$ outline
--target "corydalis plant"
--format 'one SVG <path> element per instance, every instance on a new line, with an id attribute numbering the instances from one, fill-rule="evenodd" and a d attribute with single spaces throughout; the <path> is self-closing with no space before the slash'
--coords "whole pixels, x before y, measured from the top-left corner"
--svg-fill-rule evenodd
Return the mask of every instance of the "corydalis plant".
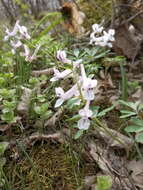
<path id="1" fill-rule="evenodd" d="M 20 56 L 24 56 L 25 57 L 25 61 L 27 61 L 32 62 L 35 58 L 36 60 L 36 55 L 40 47 L 40 45 L 37 45 L 37 46 L 33 54 L 31 53 L 29 48 L 25 42 L 26 40 L 30 40 L 31 38 L 32 37 L 28 34 L 28 30 L 25 26 L 21 26 L 19 23 L 21 22 L 18 20 L 15 25 L 12 31 L 10 32 L 8 28 L 6 28 L 6 34 L 4 38 L 4 41 L 9 41 L 12 48 L 12 50 L 11 50 L 13 54 L 16 54 L 18 49 L 20 49 L 20 48 L 24 50 L 24 52 L 20 52 Z"/>
<path id="2" fill-rule="evenodd" d="M 55 106 L 56 108 L 61 106 L 64 102 L 72 98 L 77 98 L 78 101 L 75 103 L 79 105 L 82 103 L 82 106 L 84 103 L 84 107 L 78 111 L 79 115 L 80 115 L 80 119 L 78 122 L 78 128 L 83 130 L 87 130 L 90 126 L 90 119 L 93 114 L 90 108 L 91 101 L 94 100 L 95 96 L 95 90 L 97 86 L 97 81 L 96 79 L 92 79 L 88 77 L 87 77 L 84 66 L 81 62 L 82 62 L 82 60 L 78 60 L 74 62 L 73 62 L 67 58 L 66 52 L 64 51 L 59 50 L 57 53 L 57 59 L 64 63 L 66 63 L 71 64 L 72 68 L 73 69 L 68 69 L 61 72 L 56 69 L 54 69 L 54 77 L 50 79 L 52 80 L 50 81 L 56 81 L 62 79 L 64 79 L 70 75 L 73 79 L 74 84 L 73 85 L 70 89 L 65 92 L 61 87 L 55 88 L 56 95 L 58 98 L 55 104 Z M 79 68 L 80 73 L 77 72 L 77 68 Z"/>
<path id="3" fill-rule="evenodd" d="M 90 44 L 92 44 L 103 47 L 107 47 L 106 46 L 111 48 L 112 46 L 112 42 L 115 41 L 114 34 L 115 36 L 115 30 L 113 29 L 109 29 L 108 32 L 105 31 L 103 27 L 97 24 L 93 24 L 95 25 L 92 25 L 92 33 L 90 35 Z"/>

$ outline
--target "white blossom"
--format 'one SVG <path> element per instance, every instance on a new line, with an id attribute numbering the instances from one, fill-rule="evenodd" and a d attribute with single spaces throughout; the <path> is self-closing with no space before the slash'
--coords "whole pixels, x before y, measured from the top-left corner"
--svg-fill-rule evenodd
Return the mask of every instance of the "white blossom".
<path id="1" fill-rule="evenodd" d="M 58 97 L 60 98 L 56 101 L 55 108 L 56 108 L 62 105 L 64 101 L 65 101 L 71 98 L 75 95 L 76 95 L 78 90 L 77 85 L 74 85 L 73 87 L 66 92 L 64 92 L 64 91 L 61 87 L 55 88 L 55 90 L 57 97 Z"/>
<path id="2" fill-rule="evenodd" d="M 37 46 L 33 54 L 31 56 L 31 53 L 29 47 L 25 44 L 23 45 L 24 49 L 24 52 L 20 52 L 22 53 L 20 55 L 25 57 L 25 61 L 27 61 L 31 62 L 35 59 L 36 59 L 37 56 L 35 55 L 37 54 L 40 47 L 40 45 Z"/>
<path id="3" fill-rule="evenodd" d="M 101 33 L 102 32 L 104 28 L 98 24 L 94 24 L 93 23 L 92 28 L 95 34 L 96 33 Z"/>
<path id="4" fill-rule="evenodd" d="M 17 21 L 16 22 L 16 23 L 11 33 L 7 27 L 6 30 L 7 31 L 5 31 L 7 35 L 4 37 L 4 41 L 10 40 L 8 39 L 11 37 L 17 36 L 16 35 L 18 31 L 19 20 Z"/>
<path id="5" fill-rule="evenodd" d="M 57 56 L 56 54 L 57 59 L 63 63 L 71 63 L 71 60 L 68 59 L 67 56 L 66 52 L 63 50 L 58 50 L 57 52 Z"/>
<path id="6" fill-rule="evenodd" d="M 104 47 L 106 46 L 111 48 L 112 46 L 112 42 L 115 41 L 114 34 L 115 36 L 115 30 L 113 29 L 109 29 L 107 33 L 105 30 L 104 32 L 103 27 L 99 26 L 101 25 L 95 24 L 92 27 L 93 31 L 90 35 L 90 44 L 94 44 L 98 46 Z"/>
<path id="7" fill-rule="evenodd" d="M 28 31 L 26 27 L 24 26 L 22 26 L 18 25 L 18 27 L 20 34 L 20 38 L 29 39 L 31 38 L 29 34 L 28 35 Z"/>
<path id="8" fill-rule="evenodd" d="M 54 81 L 59 81 L 57 80 L 62 79 L 69 75 L 72 71 L 69 69 L 67 69 L 62 72 L 61 72 L 57 69 L 54 68 L 54 77 L 53 77 L 49 80 L 53 82 Z"/>
<path id="9" fill-rule="evenodd" d="M 84 66 L 85 65 L 81 64 L 81 73 L 82 83 L 82 87 L 83 97 L 87 100 L 93 100 L 95 96 L 94 93 L 94 87 L 95 89 L 97 85 L 97 81 L 95 78 L 94 80 L 90 78 L 87 77 L 85 71 Z"/>
<path id="10" fill-rule="evenodd" d="M 78 59 L 80 60 L 73 61 L 73 69 L 78 68 L 80 64 L 83 60 L 82 59 Z"/>
<path id="11" fill-rule="evenodd" d="M 16 49 L 22 46 L 23 45 L 21 41 L 19 40 L 15 42 L 11 40 L 10 43 L 12 47 L 12 50 L 11 50 L 14 55 L 16 53 Z"/>
<path id="12" fill-rule="evenodd" d="M 81 118 L 78 122 L 78 128 L 81 130 L 87 130 L 90 126 L 90 119 L 88 119 L 92 116 L 93 112 L 89 109 L 90 101 L 87 101 L 87 102 L 84 108 L 80 110 L 79 109 L 79 114 L 81 117 Z"/>
<path id="13" fill-rule="evenodd" d="M 7 27 L 6 30 L 7 31 L 5 31 L 7 35 L 4 37 L 4 41 L 10 40 L 8 39 L 14 37 L 17 39 L 30 39 L 31 38 L 29 34 L 28 35 L 28 31 L 26 27 L 24 26 L 20 26 L 19 21 L 20 20 L 16 21 L 16 23 L 11 33 Z"/>

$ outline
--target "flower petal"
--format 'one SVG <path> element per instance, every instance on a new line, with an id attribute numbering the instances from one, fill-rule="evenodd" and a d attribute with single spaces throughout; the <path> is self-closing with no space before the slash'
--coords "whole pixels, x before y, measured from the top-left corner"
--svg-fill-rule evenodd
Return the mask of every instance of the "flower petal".
<path id="1" fill-rule="evenodd" d="M 62 97 L 60 96 L 64 95 L 64 90 L 60 87 L 56 88 L 55 89 L 56 94 L 58 97 Z"/>
<path id="2" fill-rule="evenodd" d="M 56 108 L 61 106 L 63 104 L 64 100 L 61 98 L 59 98 L 56 102 L 54 107 Z"/>
<path id="3" fill-rule="evenodd" d="M 90 120 L 87 118 L 83 118 L 85 117 L 81 118 L 78 122 L 78 128 L 82 130 L 87 130 L 90 126 Z"/>

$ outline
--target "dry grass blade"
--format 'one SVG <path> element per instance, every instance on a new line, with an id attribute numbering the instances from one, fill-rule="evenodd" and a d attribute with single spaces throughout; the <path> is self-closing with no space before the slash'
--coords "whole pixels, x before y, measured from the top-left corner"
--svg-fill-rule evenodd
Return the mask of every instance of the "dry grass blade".
<path id="1" fill-rule="evenodd" d="M 53 73 L 53 68 L 49 68 L 49 69 L 40 70 L 34 71 L 32 71 L 32 76 L 35 76 L 36 77 L 40 75 L 52 75 Z"/>

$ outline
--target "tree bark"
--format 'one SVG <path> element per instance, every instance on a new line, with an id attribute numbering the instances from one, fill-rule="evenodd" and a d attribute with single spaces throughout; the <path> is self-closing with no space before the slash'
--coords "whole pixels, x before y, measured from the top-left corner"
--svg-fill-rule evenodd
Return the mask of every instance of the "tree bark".
<path id="1" fill-rule="evenodd" d="M 27 14 L 31 14 L 34 15 L 35 18 L 37 18 L 39 14 L 43 11 L 55 11 L 59 10 L 63 3 L 66 2 L 74 2 L 74 0 L 21 0 L 19 5 L 14 0 L 1 0 L 0 5 L 0 15 L 3 16 L 8 19 L 12 22 L 17 19 L 21 11 L 18 9 L 22 9 L 22 5 L 23 5 L 27 4 L 29 8 L 27 11 Z"/>

